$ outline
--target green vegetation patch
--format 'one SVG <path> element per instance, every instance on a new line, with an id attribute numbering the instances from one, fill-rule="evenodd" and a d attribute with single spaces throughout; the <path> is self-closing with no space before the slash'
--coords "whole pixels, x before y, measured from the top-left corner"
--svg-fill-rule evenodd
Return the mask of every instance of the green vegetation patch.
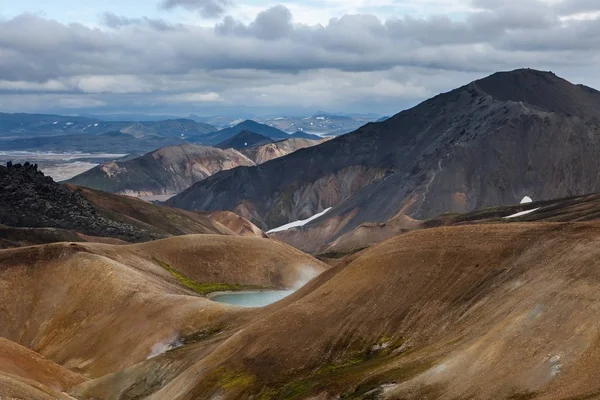
<path id="1" fill-rule="evenodd" d="M 395 360 L 401 353 L 391 354 L 405 343 L 405 339 L 401 337 L 396 339 L 384 336 L 375 342 L 368 345 L 357 343 L 353 345 L 345 342 L 346 346 L 357 348 L 347 358 L 326 364 L 305 375 L 294 378 L 277 386 L 265 387 L 259 394 L 258 399 L 263 400 L 288 399 L 292 400 L 304 398 L 309 395 L 325 391 L 342 393 L 346 390 L 340 399 L 362 399 L 376 397 L 379 386 L 384 383 L 393 382 L 403 382 L 425 371 L 435 364 L 431 361 L 412 363 L 394 368 L 386 369 L 385 365 Z M 374 346 L 380 346 L 380 349 L 374 350 Z M 357 387 L 356 382 L 363 382 Z M 347 388 L 353 388 L 350 392 Z M 378 370 L 382 372 L 373 373 Z"/>
<path id="2" fill-rule="evenodd" d="M 243 285 L 223 283 L 211 283 L 197 282 L 185 276 L 181 273 L 172 268 L 169 264 L 154 257 L 155 262 L 166 270 L 184 286 L 201 295 L 205 295 L 210 293 L 224 291 L 258 290 L 267 289 L 267 288 L 261 286 Z"/>
<path id="3" fill-rule="evenodd" d="M 224 367 L 220 367 L 210 373 L 206 380 L 211 385 L 209 386 L 229 391 L 238 390 L 242 390 L 252 386 L 255 382 L 255 377 L 252 375 L 243 371 L 231 370 Z"/>

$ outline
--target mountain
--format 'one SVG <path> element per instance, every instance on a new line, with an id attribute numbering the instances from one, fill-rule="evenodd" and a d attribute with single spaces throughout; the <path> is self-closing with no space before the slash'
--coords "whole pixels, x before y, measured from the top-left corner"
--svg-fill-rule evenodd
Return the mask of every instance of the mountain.
<path id="1" fill-rule="evenodd" d="M 67 181 L 69 183 L 110 192 L 140 196 L 145 195 L 161 195 L 178 193 L 184 190 L 196 182 L 224 169 L 254 165 L 252 161 L 234 149 L 221 149 L 190 144 L 184 144 L 176 146 L 161 148 L 137 158 L 131 160 L 106 163 L 93 168 Z"/>
<path id="2" fill-rule="evenodd" d="M 223 149 L 233 148 L 234 149 L 244 149 L 268 143 L 272 142 L 271 138 L 249 131 L 245 130 L 233 136 L 214 146 L 215 147 Z"/>
<path id="3" fill-rule="evenodd" d="M 223 170 L 244 166 L 250 166 L 292 153 L 297 150 L 315 145 L 322 142 L 303 139 L 290 139 L 274 142 L 263 136 L 245 131 L 222 143 L 223 148 L 208 147 L 190 144 L 161 148 L 142 156 L 101 164 L 66 181 L 73 184 L 113 193 L 141 196 L 173 195 L 181 192 L 197 182 Z M 249 147 L 238 151 L 230 147 L 248 142 Z M 267 144 L 251 146 L 252 141 L 267 142 Z"/>
<path id="4" fill-rule="evenodd" d="M 307 139 L 314 140 L 318 140 L 322 139 L 321 136 L 316 135 L 307 133 L 302 131 L 297 131 L 289 136 L 293 137 L 291 138 Z"/>
<path id="5" fill-rule="evenodd" d="M 248 131 L 262 135 L 267 137 L 271 139 L 284 139 L 289 138 L 289 134 L 271 126 L 263 124 L 250 120 L 246 120 L 232 127 L 224 129 L 218 132 L 220 136 L 229 138 L 243 131 Z"/>
<path id="6" fill-rule="evenodd" d="M 77 236 L 83 241 L 97 241 L 94 237 L 109 237 L 134 242 L 152 240 L 169 236 L 196 233 L 204 233 L 233 235 L 234 233 L 208 217 L 195 213 L 147 203 L 138 199 L 58 184 L 38 170 L 35 164 L 9 164 L 5 167 L 0 165 L 0 185 L 3 189 L 0 193 L 0 224 L 4 225 L 1 237 L 3 242 L 28 243 L 36 244 L 51 241 L 72 240 Z M 31 230 L 11 229 L 12 228 L 42 228 Z"/>
<path id="7" fill-rule="evenodd" d="M 136 137 L 147 136 L 153 136 L 179 138 L 194 135 L 201 135 L 217 131 L 217 129 L 211 125 L 183 118 L 154 121 L 107 121 L 97 118 L 93 118 L 36 114 L 14 114 L 0 113 L 0 137 L 21 138 L 45 136 L 74 135 L 78 134 L 95 135 L 113 131 L 124 132 Z"/>
<path id="8" fill-rule="evenodd" d="M 187 140 L 191 142 L 206 145 L 215 145 L 221 143 L 226 140 L 231 138 L 244 131 L 247 131 L 264 136 L 270 139 L 277 140 L 285 139 L 289 138 L 289 134 L 274 127 L 256 122 L 252 120 L 246 120 L 234 126 L 220 130 L 220 131 L 204 135 L 195 135 L 187 138 Z"/>
<path id="9" fill-rule="evenodd" d="M 287 139 L 261 145 L 241 150 L 242 153 L 259 165 L 271 160 L 290 154 L 301 149 L 311 147 L 323 142 L 325 139 L 314 140 L 294 138 Z"/>
<path id="10" fill-rule="evenodd" d="M 590 172 L 596 169 L 596 155 L 600 149 L 600 92 L 581 85 L 574 85 L 549 72 L 524 69 L 499 73 L 430 99 L 383 122 L 368 124 L 354 132 L 255 167 L 243 168 L 222 172 L 193 186 L 169 201 L 171 205 L 185 209 L 232 210 L 248 218 L 264 230 L 309 217 L 329 207 L 334 209 L 301 229 L 317 228 L 324 244 L 366 222 L 383 222 L 402 214 L 421 219 L 447 212 L 463 212 L 490 206 L 516 204 L 526 195 L 542 200 L 600 191 L 600 177 Z"/>

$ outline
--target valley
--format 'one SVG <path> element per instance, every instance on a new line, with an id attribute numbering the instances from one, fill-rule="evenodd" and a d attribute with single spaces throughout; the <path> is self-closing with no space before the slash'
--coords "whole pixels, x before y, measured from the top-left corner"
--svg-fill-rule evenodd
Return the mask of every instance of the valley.
<path id="1" fill-rule="evenodd" d="M 596 156 L 600 148 L 600 91 L 568 82 L 551 72 L 521 69 L 493 74 L 433 97 L 380 122 L 369 122 L 344 135 L 311 136 L 305 124 L 299 134 L 290 134 L 291 118 L 262 123 L 245 119 L 213 131 L 197 120 L 114 122 L 118 133 L 94 132 L 84 147 L 106 144 L 105 153 L 61 147 L 80 133 L 59 131 L 82 129 L 97 119 L 30 116 L 32 137 L 1 142 L 40 146 L 37 150 L 2 150 L 7 163 L 0 170 L 0 399 L 261 400 L 594 399 L 600 392 L 597 364 L 600 351 L 599 295 L 600 187 Z M 303 121 L 344 129 L 359 119 L 319 113 Z M 166 142 L 146 152 L 142 138 Z M 98 164 L 72 177 L 79 163 Z M 20 133 L 20 123 L 6 129 L 11 135 Z M 197 130 L 181 136 L 180 128 Z M 130 147 L 139 151 L 110 152 Z"/>

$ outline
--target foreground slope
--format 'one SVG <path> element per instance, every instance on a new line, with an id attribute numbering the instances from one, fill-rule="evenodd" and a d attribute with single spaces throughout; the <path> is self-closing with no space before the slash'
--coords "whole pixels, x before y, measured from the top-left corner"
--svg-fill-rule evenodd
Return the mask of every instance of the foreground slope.
<path id="1" fill-rule="evenodd" d="M 312 225 L 335 225 L 327 239 L 334 239 L 365 222 L 383 222 L 401 213 L 420 219 L 432 217 L 443 212 L 464 212 L 487 206 L 515 204 L 526 194 L 540 200 L 599 191 L 600 185 L 597 176 L 588 172 L 595 169 L 595 159 L 600 147 L 599 125 L 600 93 L 582 85 L 574 85 L 550 73 L 531 70 L 518 70 L 497 74 L 435 97 L 382 122 L 368 124 L 354 132 L 256 167 L 242 168 L 220 173 L 195 185 L 171 200 L 170 204 L 186 209 L 233 210 L 250 219 L 264 229 L 277 227 L 291 221 L 306 218 L 329 207 L 333 209 Z"/>
<path id="2" fill-rule="evenodd" d="M 119 246 L 87 243 L 60 243 L 0 251 L 0 336 L 38 353 L 47 359 L 72 371 L 57 374 L 66 380 L 77 373 L 89 379 L 115 372 L 166 351 L 172 343 L 194 343 L 228 331 L 242 320 L 247 320 L 257 311 L 241 309 L 213 302 L 202 296 L 216 290 L 238 290 L 246 287 L 287 288 L 294 286 L 297 281 L 320 273 L 325 267 L 322 263 L 286 245 L 266 239 L 203 235 L 191 235 L 140 244 Z M 23 372 L 4 364 L 0 365 L 0 371 L 34 380 L 47 386 L 52 383 L 44 377 L 45 361 L 40 361 L 42 365 Z"/>
<path id="3" fill-rule="evenodd" d="M 166 384 L 153 375 L 140 375 L 141 371 L 158 368 L 145 362 L 124 373 L 85 383 L 73 389 L 77 395 L 125 390 L 145 376 L 144 387 L 156 384 L 162 387 L 146 396 L 152 399 L 238 398 L 285 399 L 321 398 L 448 399 L 467 398 L 490 399 L 538 398 L 543 399 L 592 398 L 600 392 L 597 365 L 600 360 L 600 306 L 600 276 L 598 267 L 600 232 L 596 223 L 532 224 L 492 224 L 420 230 L 399 236 L 356 255 L 323 274 L 262 318 L 247 324 L 235 334 L 217 344 L 214 350 Z M 161 361 L 172 366 L 172 356 Z"/>

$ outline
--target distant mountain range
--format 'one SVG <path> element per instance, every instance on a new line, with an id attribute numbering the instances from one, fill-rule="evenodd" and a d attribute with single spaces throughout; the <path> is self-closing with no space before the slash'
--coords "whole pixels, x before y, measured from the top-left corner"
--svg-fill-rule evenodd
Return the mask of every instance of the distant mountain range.
<path id="1" fill-rule="evenodd" d="M 595 173 L 600 145 L 600 92 L 582 85 L 574 85 L 549 72 L 526 69 L 500 73 L 437 96 L 379 123 L 370 123 L 351 133 L 255 167 L 245 167 L 219 173 L 198 183 L 169 201 L 171 205 L 185 209 L 232 210 L 252 220 L 265 230 L 304 218 L 333 206 L 327 214 L 305 226 L 302 231 L 312 240 L 325 243 L 367 222 L 382 222 L 401 214 L 423 219 L 445 212 L 466 212 L 477 208 L 518 203 L 526 195 L 541 200 L 600 191 L 600 177 Z"/>
<path id="2" fill-rule="evenodd" d="M 113 122 L 99 121 L 76 117 L 67 117 L 27 114 L 0 114 L 0 150 L 54 151 L 63 152 L 75 151 L 80 152 L 88 152 L 143 153 L 163 147 L 188 143 L 207 145 L 214 145 L 230 138 L 243 131 L 249 131 L 266 136 L 270 139 L 277 140 L 291 138 L 289 134 L 272 127 L 252 121 L 245 121 L 235 126 L 219 131 L 209 125 L 185 119 L 143 122 Z"/>
<path id="3" fill-rule="evenodd" d="M 50 136 L 79 134 L 94 135 L 117 131 L 129 134 L 136 137 L 148 136 L 171 137 L 181 137 L 214 132 L 219 130 L 211 125 L 187 119 L 173 119 L 157 121 L 105 121 L 92 118 L 37 114 L 12 114 L 0 113 L 0 138 L 16 138 Z"/>
<path id="4" fill-rule="evenodd" d="M 260 122 L 277 128 L 286 132 L 302 132 L 315 135 L 326 136 L 335 136 L 351 132 L 368 123 L 377 120 L 380 116 L 370 115 L 347 115 L 331 114 L 322 112 L 318 112 L 310 117 L 282 117 L 266 118 L 260 119 Z"/>

